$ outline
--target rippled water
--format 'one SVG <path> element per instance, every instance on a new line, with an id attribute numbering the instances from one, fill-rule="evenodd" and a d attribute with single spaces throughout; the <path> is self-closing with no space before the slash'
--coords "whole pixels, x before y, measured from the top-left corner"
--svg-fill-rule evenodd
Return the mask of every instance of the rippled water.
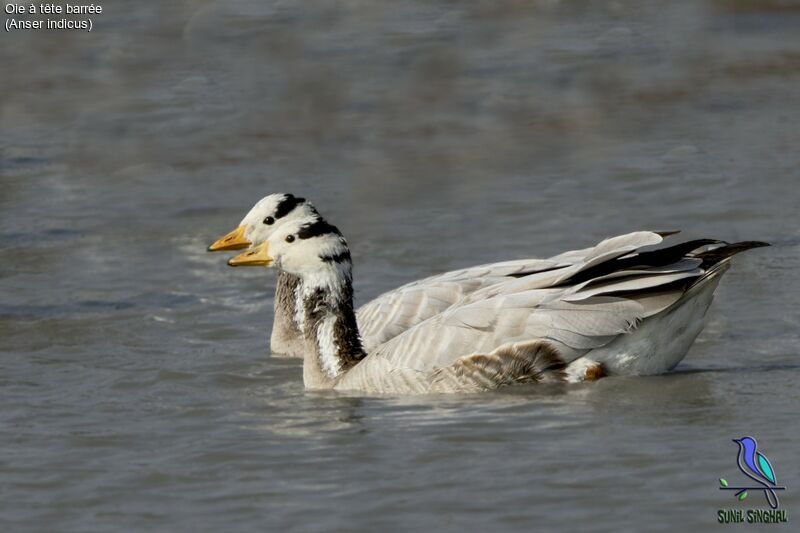
<path id="1" fill-rule="evenodd" d="M 443 530 L 701 530 L 716 523 L 717 509 L 765 506 L 759 493 L 741 504 L 718 490 L 718 477 L 736 478 L 734 436 L 755 435 L 788 490 L 780 497 L 792 523 L 800 520 L 800 461 L 797 456 L 800 298 L 800 5 L 790 1 L 610 2 L 604 7 L 556 1 L 427 2 L 232 2 L 190 0 L 170 3 L 106 2 L 92 33 L 63 32 L 2 34 L 0 242 L 0 525 L 4 531 Z M 577 386 L 511 389 L 477 396 L 369 397 L 303 391 L 299 362 L 268 358 L 273 272 L 227 269 L 222 255 L 205 253 L 208 243 L 233 227 L 256 199 L 274 191 L 308 196 L 347 236 L 354 254 L 358 302 L 420 276 L 487 261 L 553 254 L 635 229 L 683 229 L 686 236 L 768 240 L 774 245 L 739 256 L 719 289 L 707 326 L 676 373 L 650 378 L 615 378 Z"/>

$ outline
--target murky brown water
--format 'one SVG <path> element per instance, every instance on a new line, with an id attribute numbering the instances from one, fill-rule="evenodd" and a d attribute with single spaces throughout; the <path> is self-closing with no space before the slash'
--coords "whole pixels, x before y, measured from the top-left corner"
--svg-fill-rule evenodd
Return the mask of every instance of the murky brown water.
<path id="1" fill-rule="evenodd" d="M 311 531 L 700 530 L 715 524 L 717 509 L 764 506 L 758 493 L 742 504 L 717 490 L 719 477 L 736 478 L 734 436 L 755 435 L 788 490 L 780 497 L 792 523 L 800 520 L 800 463 L 798 459 L 800 344 L 800 3 L 786 1 L 610 2 L 605 8 L 558 1 L 423 2 L 231 2 L 190 0 L 170 3 L 106 2 L 92 33 L 4 33 L 0 38 L 0 170 L 0 525 L 4 531 Z M 347 236 L 354 254 L 358 300 L 431 273 L 492 260 L 553 254 L 635 229 L 684 229 L 686 236 L 768 240 L 774 246 L 740 256 L 720 287 L 707 327 L 677 372 L 660 378 L 620 379 L 557 389 L 522 389 L 465 397 L 369 398 L 304 392 L 299 362 L 268 358 L 273 273 L 228 269 L 223 256 L 204 252 L 209 242 L 234 226 L 256 199 L 271 192 L 292 192 L 311 198 Z"/>

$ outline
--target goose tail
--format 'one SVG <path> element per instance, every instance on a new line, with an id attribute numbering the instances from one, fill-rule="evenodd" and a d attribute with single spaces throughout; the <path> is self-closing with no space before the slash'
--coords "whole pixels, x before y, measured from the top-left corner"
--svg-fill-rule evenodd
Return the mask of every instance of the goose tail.
<path id="1" fill-rule="evenodd" d="M 761 247 L 770 246 L 770 244 L 762 241 L 743 241 L 735 243 L 724 243 L 720 246 L 700 252 L 691 253 L 686 255 L 704 261 L 699 267 L 706 271 L 692 283 L 681 298 L 674 306 L 676 307 L 687 300 L 695 296 L 711 283 L 717 283 L 722 275 L 730 268 L 731 264 L 730 260 L 734 255 L 747 250 Z"/>
<path id="2" fill-rule="evenodd" d="M 734 255 L 747 250 L 760 247 L 770 246 L 769 243 L 761 241 L 744 241 L 735 243 L 726 243 L 720 246 L 695 254 L 693 256 L 703 260 L 702 267 L 709 268 L 728 259 Z"/>

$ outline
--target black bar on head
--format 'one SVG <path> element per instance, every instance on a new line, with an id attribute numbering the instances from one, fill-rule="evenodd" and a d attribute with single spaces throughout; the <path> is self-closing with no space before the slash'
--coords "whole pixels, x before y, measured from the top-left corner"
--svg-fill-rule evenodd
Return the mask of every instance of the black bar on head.
<path id="1" fill-rule="evenodd" d="M 292 211 L 299 205 L 305 202 L 305 198 L 298 198 L 291 194 L 287 194 L 278 204 L 276 208 L 275 214 L 275 218 L 279 219 L 287 215 Z"/>
<path id="2" fill-rule="evenodd" d="M 318 236 L 332 233 L 341 236 L 341 232 L 337 228 L 321 218 L 312 223 L 303 225 L 297 234 L 300 239 L 306 239 Z"/>

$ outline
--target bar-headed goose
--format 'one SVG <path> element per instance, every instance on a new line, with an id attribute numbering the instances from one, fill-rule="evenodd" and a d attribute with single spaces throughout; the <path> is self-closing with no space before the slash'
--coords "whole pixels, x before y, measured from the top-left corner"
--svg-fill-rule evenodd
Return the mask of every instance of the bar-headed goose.
<path id="1" fill-rule="evenodd" d="M 317 214 L 282 225 L 262 245 L 230 260 L 233 265 L 270 265 L 300 278 L 297 290 L 301 303 L 298 319 L 305 339 L 304 380 L 306 387 L 386 393 L 410 393 L 480 391 L 519 383 L 577 381 L 611 375 L 640 375 L 667 372 L 681 360 L 703 326 L 703 319 L 718 283 L 735 253 L 766 243 L 748 242 L 729 244 L 706 238 L 656 250 L 642 250 L 663 240 L 661 235 L 651 232 L 636 232 L 604 240 L 592 248 L 566 255 L 558 266 L 485 287 L 466 296 L 462 301 L 368 351 L 363 348 L 353 307 L 352 262 L 349 249 L 341 233 Z"/>
<path id="2" fill-rule="evenodd" d="M 520 276 L 569 264 L 570 257 L 579 250 L 548 259 L 524 259 L 481 265 L 449 272 L 414 281 L 382 294 L 359 308 L 356 315 L 364 346 L 369 350 L 389 340 L 412 327 L 440 313 L 473 292 L 503 281 L 512 281 Z M 247 214 L 236 229 L 222 237 L 209 247 L 210 251 L 236 250 L 249 247 L 253 250 L 265 242 L 282 225 L 317 214 L 317 210 L 307 201 L 289 194 L 272 194 L 259 201 Z M 272 354 L 303 358 L 304 342 L 298 323 L 298 310 L 297 281 L 296 277 L 281 270 L 278 275 L 274 303 L 274 320 L 270 343 Z"/>

